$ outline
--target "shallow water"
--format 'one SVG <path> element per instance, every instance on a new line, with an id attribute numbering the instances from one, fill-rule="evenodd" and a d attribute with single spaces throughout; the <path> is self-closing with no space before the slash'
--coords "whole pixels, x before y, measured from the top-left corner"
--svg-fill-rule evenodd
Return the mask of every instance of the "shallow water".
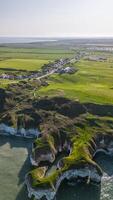
<path id="1" fill-rule="evenodd" d="M 28 139 L 14 138 L 4 137 L 0 137 L 0 200 L 28 200 L 26 190 L 24 186 L 23 185 L 25 175 L 30 168 L 30 164 L 28 154 L 28 150 L 30 154 L 31 144 L 33 142 Z"/>
<path id="2" fill-rule="evenodd" d="M 28 200 L 26 189 L 23 184 L 25 175 L 28 171 L 30 169 L 30 165 L 28 153 L 30 154 L 31 148 L 32 140 L 27 139 L 15 138 L 4 137 L 0 137 L 0 200 Z M 56 200 L 113 200 L 113 158 L 100 154 L 96 159 L 99 164 L 100 164 L 104 171 L 104 175 L 102 179 L 102 182 L 100 186 L 95 185 L 79 183 L 73 187 L 68 185 L 65 183 L 62 184 L 60 188 L 56 197 Z"/>

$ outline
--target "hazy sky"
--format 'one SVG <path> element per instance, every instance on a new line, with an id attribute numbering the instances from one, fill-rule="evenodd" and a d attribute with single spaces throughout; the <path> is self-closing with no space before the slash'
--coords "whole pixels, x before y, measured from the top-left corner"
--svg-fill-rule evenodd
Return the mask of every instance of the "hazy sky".
<path id="1" fill-rule="evenodd" d="M 73 37 L 80 36 L 113 36 L 113 0 L 0 0 L 0 36 L 54 36 L 52 37 L 61 36 L 75 36 Z"/>

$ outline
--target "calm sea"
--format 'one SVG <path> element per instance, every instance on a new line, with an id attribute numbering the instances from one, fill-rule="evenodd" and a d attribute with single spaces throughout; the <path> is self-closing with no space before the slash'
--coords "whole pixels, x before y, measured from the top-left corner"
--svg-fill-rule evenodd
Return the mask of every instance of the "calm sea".
<path id="1" fill-rule="evenodd" d="M 19 138 L 0 137 L 0 200 L 28 200 L 26 189 L 24 186 L 24 180 L 25 174 L 29 171 L 31 166 L 30 167 L 29 154 L 30 154 L 32 141 L 30 140 L 23 139 Z M 56 197 L 56 200 L 113 200 L 113 157 L 109 157 L 102 154 L 97 157 L 97 161 L 100 165 L 102 168 L 104 172 L 104 176 L 103 176 L 101 185 L 97 186 L 99 185 L 87 184 L 79 183 L 74 186 L 70 186 L 65 183 L 62 184 L 60 188 Z"/>
<path id="2" fill-rule="evenodd" d="M 7 43 L 24 43 L 39 42 L 47 42 L 56 41 L 56 39 L 52 38 L 46 38 L 32 37 L 0 37 L 0 44 Z"/>

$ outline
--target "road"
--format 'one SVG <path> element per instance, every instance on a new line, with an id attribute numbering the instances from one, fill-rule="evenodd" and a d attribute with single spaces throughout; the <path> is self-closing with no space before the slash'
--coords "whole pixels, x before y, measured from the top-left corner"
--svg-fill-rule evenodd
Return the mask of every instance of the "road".
<path id="1" fill-rule="evenodd" d="M 77 56 L 75 56 L 69 60 L 70 59 L 61 59 L 56 63 L 52 63 L 54 64 L 50 66 L 51 68 L 50 70 L 52 71 L 48 72 L 45 74 L 38 77 L 36 77 L 36 73 L 35 73 L 33 78 L 33 74 L 32 77 L 28 76 L 27 77 L 23 76 L 19 77 L 21 76 L 13 77 L 13 79 L 11 74 L 11 76 L 7 74 L 4 75 L 3 73 L 3 77 L 0 77 L 0 79 L 4 79 L 17 80 L 23 80 L 23 79 L 27 80 L 31 80 L 35 79 L 39 80 L 47 77 L 53 74 L 58 71 L 58 70 L 63 68 L 66 64 L 70 64 L 72 62 L 74 61 L 72 60 L 79 61 L 82 56 L 81 54 L 78 59 L 74 58 Z M 43 71 L 42 72 L 43 74 Z"/>

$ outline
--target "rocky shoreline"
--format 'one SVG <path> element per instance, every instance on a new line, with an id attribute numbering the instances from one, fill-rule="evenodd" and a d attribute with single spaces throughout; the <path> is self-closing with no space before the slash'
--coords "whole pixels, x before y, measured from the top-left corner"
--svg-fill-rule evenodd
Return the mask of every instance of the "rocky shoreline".
<path id="1" fill-rule="evenodd" d="M 0 135 L 11 136 L 21 137 L 30 138 L 36 138 L 40 135 L 40 131 L 39 133 L 38 129 L 32 129 L 34 128 L 29 129 L 21 128 L 18 129 L 18 128 L 11 127 L 3 123 L 1 123 L 0 126 Z"/>
<path id="2" fill-rule="evenodd" d="M 33 196 L 34 196 L 36 200 L 43 199 L 41 198 L 46 197 L 47 200 L 53 200 L 62 182 L 66 179 L 68 181 L 73 180 L 73 182 L 75 182 L 79 179 L 88 179 L 86 180 L 91 179 L 89 180 L 97 183 L 100 183 L 101 179 L 101 174 L 100 176 L 95 168 L 90 169 L 87 167 L 85 168 L 75 169 L 64 172 L 58 179 L 54 187 L 55 188 L 44 188 L 46 189 L 38 188 L 34 189 L 31 184 L 30 181 L 26 175 L 25 182 L 27 186 L 28 193 L 28 197 L 31 198 Z"/>
<path id="3" fill-rule="evenodd" d="M 84 181 L 84 179 L 87 184 L 90 182 L 94 182 L 99 184 L 101 181 L 102 176 L 103 174 L 101 170 L 97 165 L 90 164 L 88 163 L 84 163 L 86 164 L 81 164 L 81 165 L 77 167 L 76 165 L 72 168 L 60 173 L 56 179 L 56 180 L 52 186 L 50 183 L 50 186 L 46 185 L 42 187 L 39 186 L 35 187 L 32 185 L 32 181 L 29 172 L 26 176 L 25 179 L 25 183 L 27 187 L 28 193 L 29 198 L 31 198 L 33 196 L 37 200 L 44 198 L 48 200 L 53 200 L 61 184 L 64 180 L 70 181 L 74 183 L 76 183 L 78 179 L 79 180 Z M 95 148 L 92 152 L 92 154 L 93 160 L 99 152 L 102 152 L 110 156 L 113 156 L 113 137 L 111 138 L 110 136 L 106 135 L 101 137 L 100 136 L 95 139 Z M 38 164 L 32 157 L 31 162 L 31 164 L 37 166 L 38 166 Z M 49 157 L 47 155 L 46 159 L 47 161 Z M 44 156 L 42 155 L 41 155 L 42 157 Z M 40 161 L 40 158 L 39 159 Z"/>
<path id="4" fill-rule="evenodd" d="M 26 175 L 25 182 L 27 186 L 29 197 L 34 196 L 36 200 L 43 198 L 48 200 L 52 200 L 56 194 L 63 180 L 65 180 L 77 182 L 77 180 L 85 181 L 88 183 L 92 181 L 100 183 L 102 175 L 102 172 L 95 160 L 97 153 L 102 152 L 112 156 L 113 154 L 113 105 L 103 105 L 88 103 L 81 103 L 78 101 L 72 101 L 68 99 L 60 97 L 48 98 L 49 97 L 41 98 L 26 98 L 26 101 L 24 102 L 22 96 L 19 104 L 15 111 L 14 101 L 16 103 L 17 99 L 8 91 L 3 90 L 2 92 L 1 105 L 0 135 L 15 136 L 29 138 L 35 138 L 32 147 L 32 152 L 30 156 L 30 159 L 32 170 Z M 10 105 L 11 110 L 9 110 L 9 101 Z M 9 100 L 12 98 L 11 103 Z"/>

